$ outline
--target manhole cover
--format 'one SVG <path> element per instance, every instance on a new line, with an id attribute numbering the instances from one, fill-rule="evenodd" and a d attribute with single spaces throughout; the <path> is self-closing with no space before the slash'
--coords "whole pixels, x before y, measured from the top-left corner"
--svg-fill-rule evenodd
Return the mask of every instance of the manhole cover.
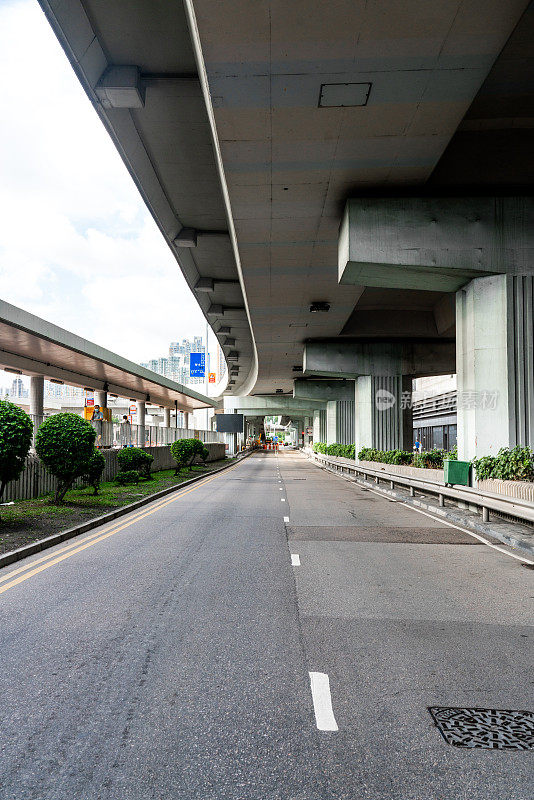
<path id="1" fill-rule="evenodd" d="M 489 749 L 534 750 L 534 713 L 526 711 L 496 710 L 492 709 L 428 707 L 430 712 L 438 728 L 447 742 L 458 747 Z"/>

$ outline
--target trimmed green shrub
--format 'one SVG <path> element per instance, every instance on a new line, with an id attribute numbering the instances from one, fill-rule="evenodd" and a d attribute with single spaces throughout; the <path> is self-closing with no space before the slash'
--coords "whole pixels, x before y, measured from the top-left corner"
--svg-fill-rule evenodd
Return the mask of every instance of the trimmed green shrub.
<path id="1" fill-rule="evenodd" d="M 338 457 L 342 457 L 350 459 L 354 459 L 355 455 L 355 448 L 353 444 L 349 445 L 335 443 L 328 445 L 322 442 L 317 442 L 312 445 L 313 451 L 319 453 Z"/>
<path id="2" fill-rule="evenodd" d="M 24 468 L 25 461 L 32 443 L 33 429 L 33 424 L 28 414 L 14 404 L 8 401 L 0 401 L 0 499 L 1 499 L 6 485 L 19 477 Z"/>
<path id="3" fill-rule="evenodd" d="M 191 457 L 189 465 L 190 466 L 192 465 L 197 457 L 202 458 L 204 450 L 206 450 L 203 443 L 200 439 L 191 439 Z"/>
<path id="4" fill-rule="evenodd" d="M 485 456 L 478 459 L 473 459 L 472 464 L 475 471 L 476 480 L 484 480 L 490 478 L 497 478 L 496 472 L 497 456 Z"/>
<path id="5" fill-rule="evenodd" d="M 60 413 L 46 419 L 39 427 L 36 438 L 36 452 L 48 470 L 57 480 L 55 496 L 55 502 L 60 503 L 76 479 L 83 475 L 94 452 L 94 444 L 96 432 L 89 422 L 72 413 Z"/>
<path id="6" fill-rule="evenodd" d="M 115 477 L 113 481 L 119 485 L 138 484 L 140 477 L 138 470 L 126 470 L 119 472 Z"/>
<path id="7" fill-rule="evenodd" d="M 142 478 L 150 478 L 150 472 L 154 457 L 141 448 L 133 447 L 129 447 L 119 450 L 117 458 L 121 472 L 136 470 Z"/>
<path id="8" fill-rule="evenodd" d="M 383 451 L 373 448 L 362 448 L 358 454 L 358 459 L 366 461 L 372 461 L 389 464 L 414 466 L 420 468 L 428 468 L 439 469 L 443 468 L 443 462 L 444 458 L 448 458 L 452 460 L 457 460 L 457 453 L 455 448 L 449 453 L 444 450 L 434 449 L 428 452 L 420 453 L 398 450 Z"/>
<path id="9" fill-rule="evenodd" d="M 507 448 L 501 448 L 496 456 L 486 456 L 472 461 L 477 480 L 483 480 L 489 478 L 505 480 L 534 481 L 534 454 L 529 447 L 522 447 L 518 446 L 511 449 Z"/>
<path id="10" fill-rule="evenodd" d="M 100 451 L 95 449 L 88 462 L 83 473 L 82 477 L 86 485 L 94 487 L 94 495 L 97 495 L 102 475 L 104 471 L 106 464 L 104 456 Z"/>
<path id="11" fill-rule="evenodd" d="M 195 457 L 193 442 L 197 440 L 186 438 L 188 439 L 177 439 L 171 446 L 171 453 L 176 462 L 175 476 L 179 474 L 180 470 L 189 465 L 191 459 Z"/>
<path id="12" fill-rule="evenodd" d="M 443 461 L 445 457 L 448 457 L 448 453 L 444 450 L 440 449 L 432 449 L 431 451 L 420 453 L 415 453 L 413 459 L 413 466 L 424 468 L 443 469 Z"/>
<path id="13" fill-rule="evenodd" d="M 200 457 L 204 465 L 206 464 L 207 460 L 209 457 L 209 450 L 204 445 L 200 453 Z"/>
<path id="14" fill-rule="evenodd" d="M 312 447 L 313 451 L 322 454 L 326 454 L 327 444 L 322 442 L 317 442 L 312 445 Z"/>
<path id="15" fill-rule="evenodd" d="M 452 460 L 457 461 L 458 459 L 458 454 L 457 445 L 456 445 L 447 453 L 446 458 L 446 460 Z"/>
<path id="16" fill-rule="evenodd" d="M 348 459 L 354 459 L 355 454 L 354 449 L 355 451 L 354 444 L 350 445 L 335 443 L 327 446 L 326 451 L 328 455 L 347 458 Z"/>

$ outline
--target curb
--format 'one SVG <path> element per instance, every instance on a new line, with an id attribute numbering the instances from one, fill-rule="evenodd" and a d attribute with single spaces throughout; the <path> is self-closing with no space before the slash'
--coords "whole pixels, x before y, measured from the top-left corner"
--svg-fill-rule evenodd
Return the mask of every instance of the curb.
<path id="1" fill-rule="evenodd" d="M 402 502 L 406 505 L 420 508 L 433 514 L 439 516 L 456 525 L 471 529 L 475 532 L 490 537 L 527 555 L 534 558 L 534 543 L 515 536 L 511 533 L 495 530 L 490 523 L 484 523 L 469 517 L 464 518 L 453 509 L 436 506 L 416 498 L 406 497 L 395 491 L 378 485 L 373 482 L 346 475 L 341 475 L 325 466 L 312 462 L 318 467 L 347 480 Z"/>
<path id="2" fill-rule="evenodd" d="M 253 450 L 237 457 L 236 461 L 185 481 L 178 485 L 167 488 L 100 516 L 74 527 L 45 538 L 36 542 L 16 549 L 0 555 L 0 568 L 7 566 L 34 554 L 42 551 L 130 513 L 135 510 L 168 495 L 181 490 L 185 487 L 230 468 L 251 455 Z"/>

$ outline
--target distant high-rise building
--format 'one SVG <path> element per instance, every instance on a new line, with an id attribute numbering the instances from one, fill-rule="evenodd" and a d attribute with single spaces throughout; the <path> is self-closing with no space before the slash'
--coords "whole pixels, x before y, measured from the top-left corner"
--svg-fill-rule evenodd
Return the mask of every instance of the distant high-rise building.
<path id="1" fill-rule="evenodd" d="M 195 336 L 192 341 L 187 339 L 171 342 L 169 346 L 168 357 L 163 357 L 145 362 L 140 365 L 183 385 L 196 385 L 204 383 L 204 378 L 190 377 L 189 365 L 189 357 L 191 353 L 205 353 L 205 349 L 203 338 L 199 336 Z"/>
<path id="2" fill-rule="evenodd" d="M 44 383 L 44 397 L 52 399 L 77 399 L 81 400 L 83 397 L 83 390 L 81 387 L 77 387 L 65 384 L 58 384 L 45 380 Z"/>
<path id="3" fill-rule="evenodd" d="M 25 388 L 23 380 L 20 378 L 16 378 L 12 381 L 12 385 L 9 393 L 10 397 L 15 398 L 23 398 L 28 396 L 28 392 Z"/>

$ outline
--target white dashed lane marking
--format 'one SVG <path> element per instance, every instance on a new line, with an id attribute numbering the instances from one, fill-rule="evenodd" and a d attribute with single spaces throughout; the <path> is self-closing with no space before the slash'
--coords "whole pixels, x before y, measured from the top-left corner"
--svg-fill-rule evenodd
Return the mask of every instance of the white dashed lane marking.
<path id="1" fill-rule="evenodd" d="M 329 680 L 328 674 L 317 672 L 309 672 L 313 703 L 317 729 L 323 731 L 338 731 L 338 727 L 333 712 Z"/>

